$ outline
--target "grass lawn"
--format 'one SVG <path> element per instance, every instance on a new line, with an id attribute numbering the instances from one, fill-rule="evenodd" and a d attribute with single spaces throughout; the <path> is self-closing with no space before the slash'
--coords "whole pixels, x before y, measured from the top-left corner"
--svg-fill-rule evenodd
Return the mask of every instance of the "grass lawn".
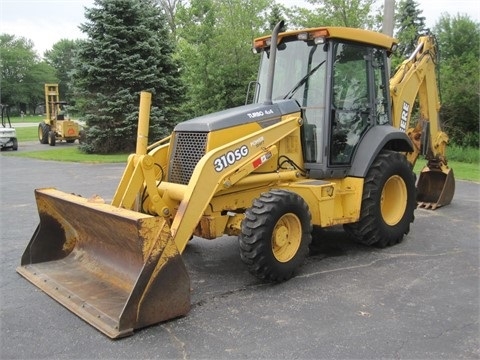
<path id="1" fill-rule="evenodd" d="M 129 154 L 113 154 L 109 155 L 91 154 L 86 154 L 82 152 L 75 146 L 75 147 L 49 149 L 42 151 L 18 152 L 11 152 L 5 153 L 5 155 L 46 160 L 68 162 L 91 163 L 126 163 L 128 158 Z"/>
<path id="2" fill-rule="evenodd" d="M 35 140 L 38 141 L 38 126 L 31 126 L 27 127 L 19 127 L 15 128 L 16 130 L 17 135 L 17 139 L 19 143 L 27 141 L 31 141 Z"/>
<path id="3" fill-rule="evenodd" d="M 27 115 L 22 118 L 21 116 L 10 117 L 10 121 L 13 127 L 14 125 L 18 123 L 33 123 L 37 124 L 45 120 L 45 115 L 41 114 L 43 115 Z M 78 121 L 78 118 L 74 116 L 70 116 L 71 120 Z"/>
<path id="4" fill-rule="evenodd" d="M 48 150 L 33 151 L 25 152 L 6 152 L 3 154 L 10 156 L 14 156 L 56 161 L 94 163 L 126 163 L 129 154 L 116 154 L 110 155 L 88 154 L 79 151 L 77 147 L 60 148 L 56 146 L 53 150 L 49 145 L 45 145 Z M 38 126 L 33 126 L 31 127 L 17 127 L 16 129 L 18 142 L 20 147 L 22 142 L 33 141 L 38 141 Z M 37 118 L 36 122 L 40 122 Z"/>
<path id="5" fill-rule="evenodd" d="M 27 115 L 22 118 L 23 117 L 10 117 L 10 120 L 12 124 L 13 127 L 15 123 L 39 123 L 45 119 L 44 115 Z"/>

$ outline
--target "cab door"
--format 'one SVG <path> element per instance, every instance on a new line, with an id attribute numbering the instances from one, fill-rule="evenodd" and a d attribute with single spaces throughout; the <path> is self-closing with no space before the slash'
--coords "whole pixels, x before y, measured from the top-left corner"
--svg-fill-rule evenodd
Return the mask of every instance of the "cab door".
<path id="1" fill-rule="evenodd" d="M 329 149 L 329 166 L 350 166 L 355 150 L 362 136 L 372 123 L 373 113 L 373 100 L 371 92 L 371 57 L 372 49 L 363 45 L 338 42 L 333 45 L 332 85 L 331 104 L 330 134 Z"/>

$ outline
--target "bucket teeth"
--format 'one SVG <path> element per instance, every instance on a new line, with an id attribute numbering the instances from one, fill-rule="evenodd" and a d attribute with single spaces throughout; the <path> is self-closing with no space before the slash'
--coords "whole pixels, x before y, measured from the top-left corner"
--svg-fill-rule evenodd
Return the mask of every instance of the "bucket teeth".
<path id="1" fill-rule="evenodd" d="M 453 171 L 452 169 L 443 170 L 439 168 L 431 169 L 427 166 L 421 171 L 417 184 L 417 207 L 434 210 L 440 207 L 450 204 L 453 198 L 455 190 L 455 183 Z"/>

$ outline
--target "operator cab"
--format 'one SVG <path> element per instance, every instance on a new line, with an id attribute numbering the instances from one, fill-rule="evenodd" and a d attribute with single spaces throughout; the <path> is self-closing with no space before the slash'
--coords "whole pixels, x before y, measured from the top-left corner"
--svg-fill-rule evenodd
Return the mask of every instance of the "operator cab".
<path id="1" fill-rule="evenodd" d="M 52 101 L 54 102 L 50 102 L 51 111 L 52 115 L 52 120 L 63 120 L 68 119 L 68 115 L 67 108 L 68 103 L 65 101 Z"/>
<path id="2" fill-rule="evenodd" d="M 302 128 L 302 140 L 304 165 L 311 177 L 318 178 L 339 177 L 346 176 L 355 157 L 355 153 L 361 140 L 370 128 L 376 125 L 390 124 L 390 108 L 387 71 L 387 55 L 392 45 L 384 46 L 388 38 L 384 35 L 358 29 L 340 28 L 320 28 L 279 34 L 272 91 L 272 98 L 274 102 L 281 99 L 295 99 L 301 107 L 304 124 Z M 262 53 L 254 102 L 266 102 L 269 75 L 269 58 L 271 52 L 267 37 L 255 40 L 255 50 Z M 373 41 L 366 42 L 373 37 Z"/>

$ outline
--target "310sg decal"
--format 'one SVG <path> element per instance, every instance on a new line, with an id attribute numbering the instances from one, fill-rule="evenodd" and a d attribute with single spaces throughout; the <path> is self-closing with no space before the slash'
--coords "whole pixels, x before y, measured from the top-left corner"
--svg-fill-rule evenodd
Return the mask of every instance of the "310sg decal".
<path id="1" fill-rule="evenodd" d="M 227 152 L 214 160 L 214 167 L 215 171 L 220 172 L 227 168 L 229 166 L 240 160 L 242 158 L 248 155 L 249 151 L 248 146 L 244 145 L 232 151 Z"/>

